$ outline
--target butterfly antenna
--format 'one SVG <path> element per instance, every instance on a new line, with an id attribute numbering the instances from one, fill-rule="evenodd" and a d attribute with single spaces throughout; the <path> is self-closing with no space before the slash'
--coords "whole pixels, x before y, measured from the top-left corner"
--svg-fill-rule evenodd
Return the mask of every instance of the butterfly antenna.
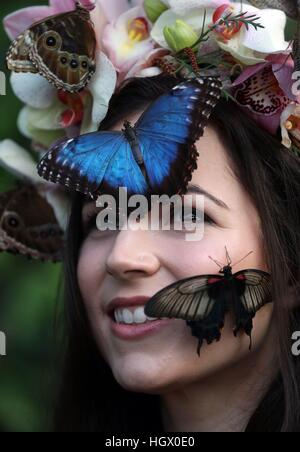
<path id="1" fill-rule="evenodd" d="M 232 261 L 228 251 L 227 247 L 225 246 L 226 257 L 227 263 L 229 266 L 232 264 Z"/>
<path id="2" fill-rule="evenodd" d="M 210 256 L 208 256 L 210 260 L 211 260 L 221 269 L 225 268 L 224 267 L 224 265 L 223 265 L 216 260 L 214 259 Z"/>
<path id="3" fill-rule="evenodd" d="M 247 258 L 249 255 L 253 254 L 253 251 L 250 252 L 240 260 L 232 265 L 232 266 L 236 266 L 237 265 Z"/>

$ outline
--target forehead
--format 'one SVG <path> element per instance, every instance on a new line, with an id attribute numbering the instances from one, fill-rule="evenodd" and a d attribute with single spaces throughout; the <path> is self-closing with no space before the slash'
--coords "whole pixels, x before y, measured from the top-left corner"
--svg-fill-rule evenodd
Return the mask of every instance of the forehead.
<path id="1" fill-rule="evenodd" d="M 209 124 L 205 130 L 203 136 L 196 143 L 197 149 L 199 153 L 198 162 L 198 167 L 193 174 L 191 183 L 199 185 L 217 197 L 222 199 L 227 205 L 236 205 L 249 204 L 250 200 L 242 185 L 235 174 L 234 166 L 229 157 L 226 144 L 221 134 L 213 124 Z M 128 120 L 134 125 L 143 113 L 142 110 L 127 115 L 123 120 L 116 123 L 112 130 L 120 130 L 123 128 L 124 120 Z"/>
<path id="2" fill-rule="evenodd" d="M 204 135 L 196 144 L 199 153 L 198 162 L 198 167 L 193 174 L 191 183 L 200 185 L 207 191 L 219 198 L 229 206 L 232 211 L 240 215 L 244 210 L 253 211 L 254 206 L 251 198 L 236 174 L 234 163 L 230 159 L 226 143 L 220 132 L 213 126 L 208 126 L 205 130 Z"/>

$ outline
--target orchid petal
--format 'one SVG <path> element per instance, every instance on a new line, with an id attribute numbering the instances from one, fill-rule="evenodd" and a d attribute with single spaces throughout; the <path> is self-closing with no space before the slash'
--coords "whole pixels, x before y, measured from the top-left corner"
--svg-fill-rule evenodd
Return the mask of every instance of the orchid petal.
<path id="1" fill-rule="evenodd" d="M 265 62 L 267 54 L 260 53 L 246 47 L 241 44 L 241 39 L 240 34 L 236 34 L 238 35 L 233 36 L 229 41 L 225 42 L 218 40 L 218 44 L 220 48 L 224 51 L 229 53 L 239 62 L 247 66 L 255 65 L 259 63 Z M 245 33 L 245 30 L 243 30 L 239 33 Z"/>
<path id="2" fill-rule="evenodd" d="M 67 192 L 60 188 L 52 184 L 53 188 L 49 188 L 45 191 L 44 195 L 48 203 L 50 204 L 54 211 L 56 219 L 57 219 L 58 223 L 63 231 L 66 231 L 68 224 L 71 211 L 72 202 L 71 201 L 71 197 L 67 195 Z"/>
<path id="3" fill-rule="evenodd" d="M 294 134 L 298 140 L 299 138 L 299 129 L 295 129 L 294 131 L 289 132 L 286 127 L 286 123 L 291 115 L 298 117 L 296 118 L 300 118 L 300 105 L 296 103 L 290 103 L 282 113 L 280 122 L 282 135 L 282 144 L 286 147 L 290 149 L 292 145 L 292 141 L 290 137 L 290 132 L 293 136 Z"/>
<path id="4" fill-rule="evenodd" d="M 169 51 L 165 49 L 155 49 L 135 64 L 126 75 L 124 78 L 125 80 L 129 78 L 136 77 L 150 77 L 155 76 L 161 74 L 162 70 L 158 67 L 154 66 L 155 60 L 161 57 L 168 55 Z M 119 84 L 121 81 L 119 79 Z"/>
<path id="5" fill-rule="evenodd" d="M 291 104 L 286 107 L 286 108 L 282 113 L 280 122 L 282 135 L 282 143 L 285 147 L 290 148 L 291 148 L 292 142 L 290 138 L 289 133 L 285 126 L 286 123 L 289 117 L 294 114 L 295 110 L 295 104 Z"/>
<path id="6" fill-rule="evenodd" d="M 227 0 L 165 0 L 164 2 L 171 8 L 174 13 L 180 15 L 181 17 L 187 14 L 196 9 L 211 8 L 217 8 L 222 5 L 231 3 Z"/>
<path id="7" fill-rule="evenodd" d="M 136 62 L 143 58 L 146 55 L 150 53 L 153 49 L 153 44 L 150 40 L 148 41 L 144 41 L 135 46 L 134 47 L 130 53 L 130 57 L 123 62 L 123 65 L 121 61 L 119 63 L 118 69 L 121 74 L 125 73 L 126 74 Z"/>
<path id="8" fill-rule="evenodd" d="M 81 0 L 81 2 L 80 2 L 82 6 L 86 9 L 90 11 L 94 10 L 96 7 L 97 0 Z"/>
<path id="9" fill-rule="evenodd" d="M 269 64 L 270 63 L 265 62 L 263 63 L 262 63 L 250 66 L 251 67 L 246 67 L 239 77 L 232 83 L 232 87 L 235 87 L 243 83 L 248 79 L 252 77 L 262 70 L 265 66 Z"/>
<path id="10" fill-rule="evenodd" d="M 146 68 L 141 70 L 137 75 L 136 73 L 136 77 L 143 77 L 141 78 L 148 77 L 154 77 L 160 75 L 162 72 L 162 70 L 158 67 L 153 66 L 153 67 Z"/>
<path id="11" fill-rule="evenodd" d="M 30 107 L 24 107 L 21 111 L 18 118 L 17 124 L 20 131 L 24 136 L 42 145 L 47 148 L 54 142 L 59 139 L 64 137 L 66 134 L 64 130 L 57 126 L 56 130 L 53 126 L 47 125 L 47 118 L 46 120 L 47 115 L 39 118 L 39 116 L 43 116 L 45 110 L 41 110 L 33 109 Z M 44 128 L 37 127 L 37 119 L 39 126 L 43 126 Z M 48 117 L 51 118 L 51 114 Z"/>
<path id="12" fill-rule="evenodd" d="M 92 11 L 91 12 L 91 19 L 94 24 L 94 28 L 96 36 L 98 47 L 100 50 L 102 47 L 102 38 L 103 32 L 108 23 L 108 21 L 105 14 L 105 10 L 102 7 L 100 3 L 97 3 L 96 8 Z"/>
<path id="13" fill-rule="evenodd" d="M 68 108 L 57 99 L 55 99 L 53 103 L 49 108 L 45 109 L 38 109 L 27 106 L 25 108 L 27 111 L 27 117 L 29 122 L 36 128 L 43 130 L 58 130 L 62 129 L 61 118 L 62 113 Z"/>
<path id="14" fill-rule="evenodd" d="M 15 39 L 22 33 L 27 29 L 32 26 L 32 24 L 43 19 L 52 14 L 54 14 L 54 10 L 53 10 L 47 6 L 38 6 L 34 7 L 30 7 L 22 9 L 10 14 L 4 18 L 3 22 L 5 30 L 7 34 L 10 39 Z"/>
<path id="15" fill-rule="evenodd" d="M 293 87 L 294 81 L 292 77 L 294 70 L 295 65 L 292 56 L 288 57 L 288 59 L 286 55 L 272 55 L 267 59 L 272 62 L 272 66 L 274 75 L 278 81 L 279 85 L 287 97 L 292 100 L 297 100 L 297 96 L 293 95 Z"/>
<path id="16" fill-rule="evenodd" d="M 284 33 L 286 22 L 286 16 L 282 11 L 271 9 L 261 10 L 250 5 L 244 3 L 242 11 L 251 14 L 256 14 L 259 18 L 258 22 L 266 28 L 255 28 L 250 25 L 248 30 L 244 25 L 239 32 L 225 43 L 219 39 L 217 40 L 221 49 L 229 53 L 238 61 L 246 65 L 255 65 L 264 61 L 269 53 L 281 53 L 288 49 L 289 45 L 284 38 Z M 240 5 L 234 5 L 235 9 L 237 13 L 241 11 Z"/>
<path id="17" fill-rule="evenodd" d="M 15 176 L 19 179 L 36 184 L 37 183 L 41 183 L 44 181 L 39 176 L 36 169 L 36 163 L 28 151 L 27 151 L 12 140 L 7 139 L 0 142 L 0 165 L 7 171 Z"/>
<path id="18" fill-rule="evenodd" d="M 272 116 L 254 115 L 256 114 L 250 112 L 250 114 L 259 126 L 264 129 L 268 132 L 273 135 L 276 135 L 280 122 L 281 112 L 278 113 Z"/>
<path id="19" fill-rule="evenodd" d="M 49 3 L 55 12 L 55 14 L 57 14 L 74 10 L 76 5 L 76 0 L 49 0 Z M 82 0 L 81 3 L 83 3 Z"/>
<path id="20" fill-rule="evenodd" d="M 143 0 L 130 0 L 132 1 L 124 0 L 98 0 L 98 2 L 102 7 L 109 22 L 113 22 L 118 18 L 124 13 L 130 9 L 136 6 L 140 6 L 143 4 Z"/>
<path id="21" fill-rule="evenodd" d="M 134 64 L 142 57 L 153 49 L 153 44 L 151 38 L 136 42 L 130 42 L 127 28 L 129 23 L 138 17 L 143 16 L 143 10 L 139 7 L 135 7 L 121 15 L 114 25 L 110 24 L 105 28 L 103 35 L 103 43 L 107 53 L 111 61 L 114 65 L 117 71 L 121 73 L 127 73 Z"/>
<path id="22" fill-rule="evenodd" d="M 274 9 L 270 9 L 258 10 L 254 8 L 255 11 L 259 17 L 259 23 L 265 28 L 255 28 L 251 26 L 249 28 L 246 32 L 243 39 L 241 40 L 241 44 L 248 48 L 261 53 L 280 53 L 287 50 L 289 47 L 289 43 L 285 39 L 285 30 L 287 19 L 285 13 L 282 11 Z M 246 8 L 252 13 L 253 8 Z"/>
<path id="23" fill-rule="evenodd" d="M 36 22 L 40 21 L 50 16 L 55 15 L 74 10 L 76 5 L 76 0 L 50 0 L 49 2 L 50 6 L 36 6 L 24 8 L 10 14 L 4 18 L 4 27 L 10 39 L 15 39 L 23 32 L 30 27 Z M 82 0 L 80 4 L 90 10 L 95 9 L 95 4 L 93 0 Z"/>
<path id="24" fill-rule="evenodd" d="M 113 65 L 106 55 L 101 51 L 98 57 L 97 68 L 96 72 L 89 86 L 89 89 L 93 97 L 92 118 L 92 122 L 98 124 L 104 119 L 107 113 L 109 102 L 115 90 L 117 81 L 117 76 L 116 71 Z"/>
<path id="25" fill-rule="evenodd" d="M 12 72 L 10 80 L 12 88 L 15 95 L 24 103 L 31 107 L 41 109 L 45 109 L 49 107 L 53 102 L 56 96 L 56 89 L 51 85 L 48 82 L 45 78 L 38 74 L 26 73 L 16 73 Z"/>

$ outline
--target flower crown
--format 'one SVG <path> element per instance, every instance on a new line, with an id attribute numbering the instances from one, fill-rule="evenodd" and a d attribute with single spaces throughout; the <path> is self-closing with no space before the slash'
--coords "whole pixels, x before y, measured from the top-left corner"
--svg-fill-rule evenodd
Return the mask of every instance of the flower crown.
<path id="1" fill-rule="evenodd" d="M 13 42 L 7 57 L 8 66 L 12 71 L 10 82 L 14 93 L 25 105 L 19 115 L 18 126 L 22 134 L 31 141 L 35 156 L 8 139 L 0 142 L 0 164 L 19 179 L 32 184 L 52 208 L 62 230 L 66 228 L 68 199 L 67 192 L 39 178 L 36 168 L 37 161 L 53 143 L 65 137 L 72 137 L 96 131 L 106 116 L 111 98 L 125 80 L 134 77 L 150 77 L 164 73 L 182 76 L 187 79 L 208 76 L 218 76 L 222 80 L 224 96 L 233 100 L 264 129 L 275 136 L 281 128 L 282 144 L 289 150 L 300 156 L 300 57 L 296 37 L 299 9 L 288 2 L 279 1 L 282 10 L 271 8 L 277 2 L 252 0 L 247 3 L 222 0 L 112 0 L 108 2 L 104 0 L 49 0 L 49 6 L 29 7 L 11 14 L 4 19 L 5 30 Z M 10 245 L 8 238 L 0 240 L 0 249 L 9 249 Z M 59 51 L 59 62 L 51 60 L 53 49 Z M 6 207 L 5 201 L 0 206 L 2 215 Z M 267 9 L 258 9 L 255 4 L 264 5 Z"/>

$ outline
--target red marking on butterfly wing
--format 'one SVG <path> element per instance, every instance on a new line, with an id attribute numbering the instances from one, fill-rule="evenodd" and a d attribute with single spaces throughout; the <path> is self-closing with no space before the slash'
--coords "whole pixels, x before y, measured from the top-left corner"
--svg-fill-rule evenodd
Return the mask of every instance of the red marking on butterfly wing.
<path id="1" fill-rule="evenodd" d="M 289 104 L 289 100 L 281 88 L 273 72 L 272 66 L 270 65 L 265 67 L 259 72 L 245 80 L 242 84 L 238 85 L 235 91 L 234 96 L 236 100 L 241 106 L 249 108 L 253 113 L 265 116 L 272 116 L 279 113 Z"/>

